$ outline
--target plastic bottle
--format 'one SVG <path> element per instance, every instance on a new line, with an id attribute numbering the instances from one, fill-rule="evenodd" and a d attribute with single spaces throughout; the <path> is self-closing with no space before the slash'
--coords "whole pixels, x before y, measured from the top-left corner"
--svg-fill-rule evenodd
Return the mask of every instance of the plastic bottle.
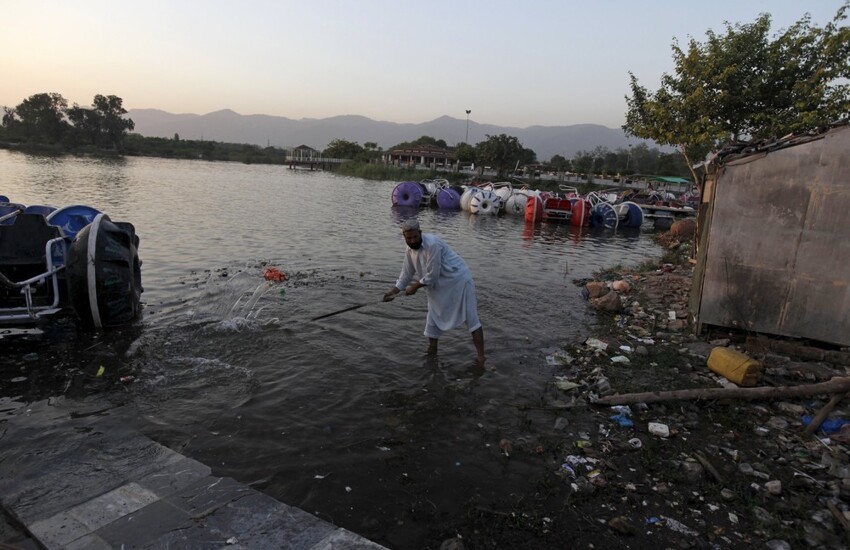
<path id="1" fill-rule="evenodd" d="M 707 362 L 709 369 L 716 373 L 741 386 L 755 386 L 759 379 L 762 373 L 762 365 L 757 361 L 733 349 L 725 347 L 716 347 L 712 349 Z"/>

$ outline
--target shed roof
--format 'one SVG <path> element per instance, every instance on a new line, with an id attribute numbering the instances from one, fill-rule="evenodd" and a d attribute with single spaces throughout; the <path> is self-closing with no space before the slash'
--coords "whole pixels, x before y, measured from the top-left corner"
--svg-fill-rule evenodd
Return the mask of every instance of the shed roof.
<path id="1" fill-rule="evenodd" d="M 634 179 L 641 179 L 645 180 L 661 182 L 666 183 L 674 183 L 689 184 L 694 182 L 689 179 L 679 177 L 639 174 L 631 177 Z"/>

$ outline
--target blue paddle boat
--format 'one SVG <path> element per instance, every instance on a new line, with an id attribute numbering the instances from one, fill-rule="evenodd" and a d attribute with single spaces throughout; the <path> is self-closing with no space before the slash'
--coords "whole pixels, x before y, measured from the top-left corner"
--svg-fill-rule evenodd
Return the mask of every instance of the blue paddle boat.
<path id="1" fill-rule="evenodd" d="M 25 325 L 39 322 L 62 313 L 73 314 L 87 328 L 96 330 L 129 324 L 140 315 L 141 275 L 141 262 L 138 256 L 139 239 L 132 224 L 125 222 L 114 222 L 105 214 L 90 206 L 73 205 L 60 208 L 44 205 L 25 206 L 0 195 L 0 325 Z"/>

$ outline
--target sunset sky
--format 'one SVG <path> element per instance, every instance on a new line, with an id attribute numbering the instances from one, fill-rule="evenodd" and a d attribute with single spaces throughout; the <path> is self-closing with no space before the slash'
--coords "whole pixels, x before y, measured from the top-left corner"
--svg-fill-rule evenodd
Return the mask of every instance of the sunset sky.
<path id="1" fill-rule="evenodd" d="M 708 28 L 723 34 L 725 21 L 748 24 L 764 11 L 772 15 L 774 33 L 791 25 L 809 11 L 818 27 L 830 22 L 844 0 L 718 0 L 711 2 L 646 0 L 554 1 L 451 0 L 413 1 L 400 0 L 226 1 L 153 0 L 137 1 L 1 0 L 3 28 L 0 37 L 0 105 L 13 106 L 37 92 L 59 92 L 71 103 L 89 106 L 95 94 L 119 95 L 127 109 L 156 108 L 175 113 L 206 113 L 227 108 L 242 114 L 267 114 L 299 119 L 354 114 L 384 121 L 420 123 L 445 115 L 463 119 L 470 108 L 470 121 L 516 127 L 595 123 L 617 128 L 623 123 L 629 70 L 648 88 L 657 89 L 662 72 L 673 72 L 670 47 L 675 37 L 683 46 L 691 36 L 703 42 Z"/>

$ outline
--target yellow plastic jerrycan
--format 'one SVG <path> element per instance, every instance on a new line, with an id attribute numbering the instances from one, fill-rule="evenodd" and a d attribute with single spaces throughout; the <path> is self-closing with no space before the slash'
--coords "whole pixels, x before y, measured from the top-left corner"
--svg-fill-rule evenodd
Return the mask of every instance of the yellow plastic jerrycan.
<path id="1" fill-rule="evenodd" d="M 733 349 L 725 347 L 716 347 L 712 349 L 707 362 L 709 369 L 716 373 L 741 386 L 755 386 L 759 379 L 762 373 L 762 365 L 757 361 Z"/>

